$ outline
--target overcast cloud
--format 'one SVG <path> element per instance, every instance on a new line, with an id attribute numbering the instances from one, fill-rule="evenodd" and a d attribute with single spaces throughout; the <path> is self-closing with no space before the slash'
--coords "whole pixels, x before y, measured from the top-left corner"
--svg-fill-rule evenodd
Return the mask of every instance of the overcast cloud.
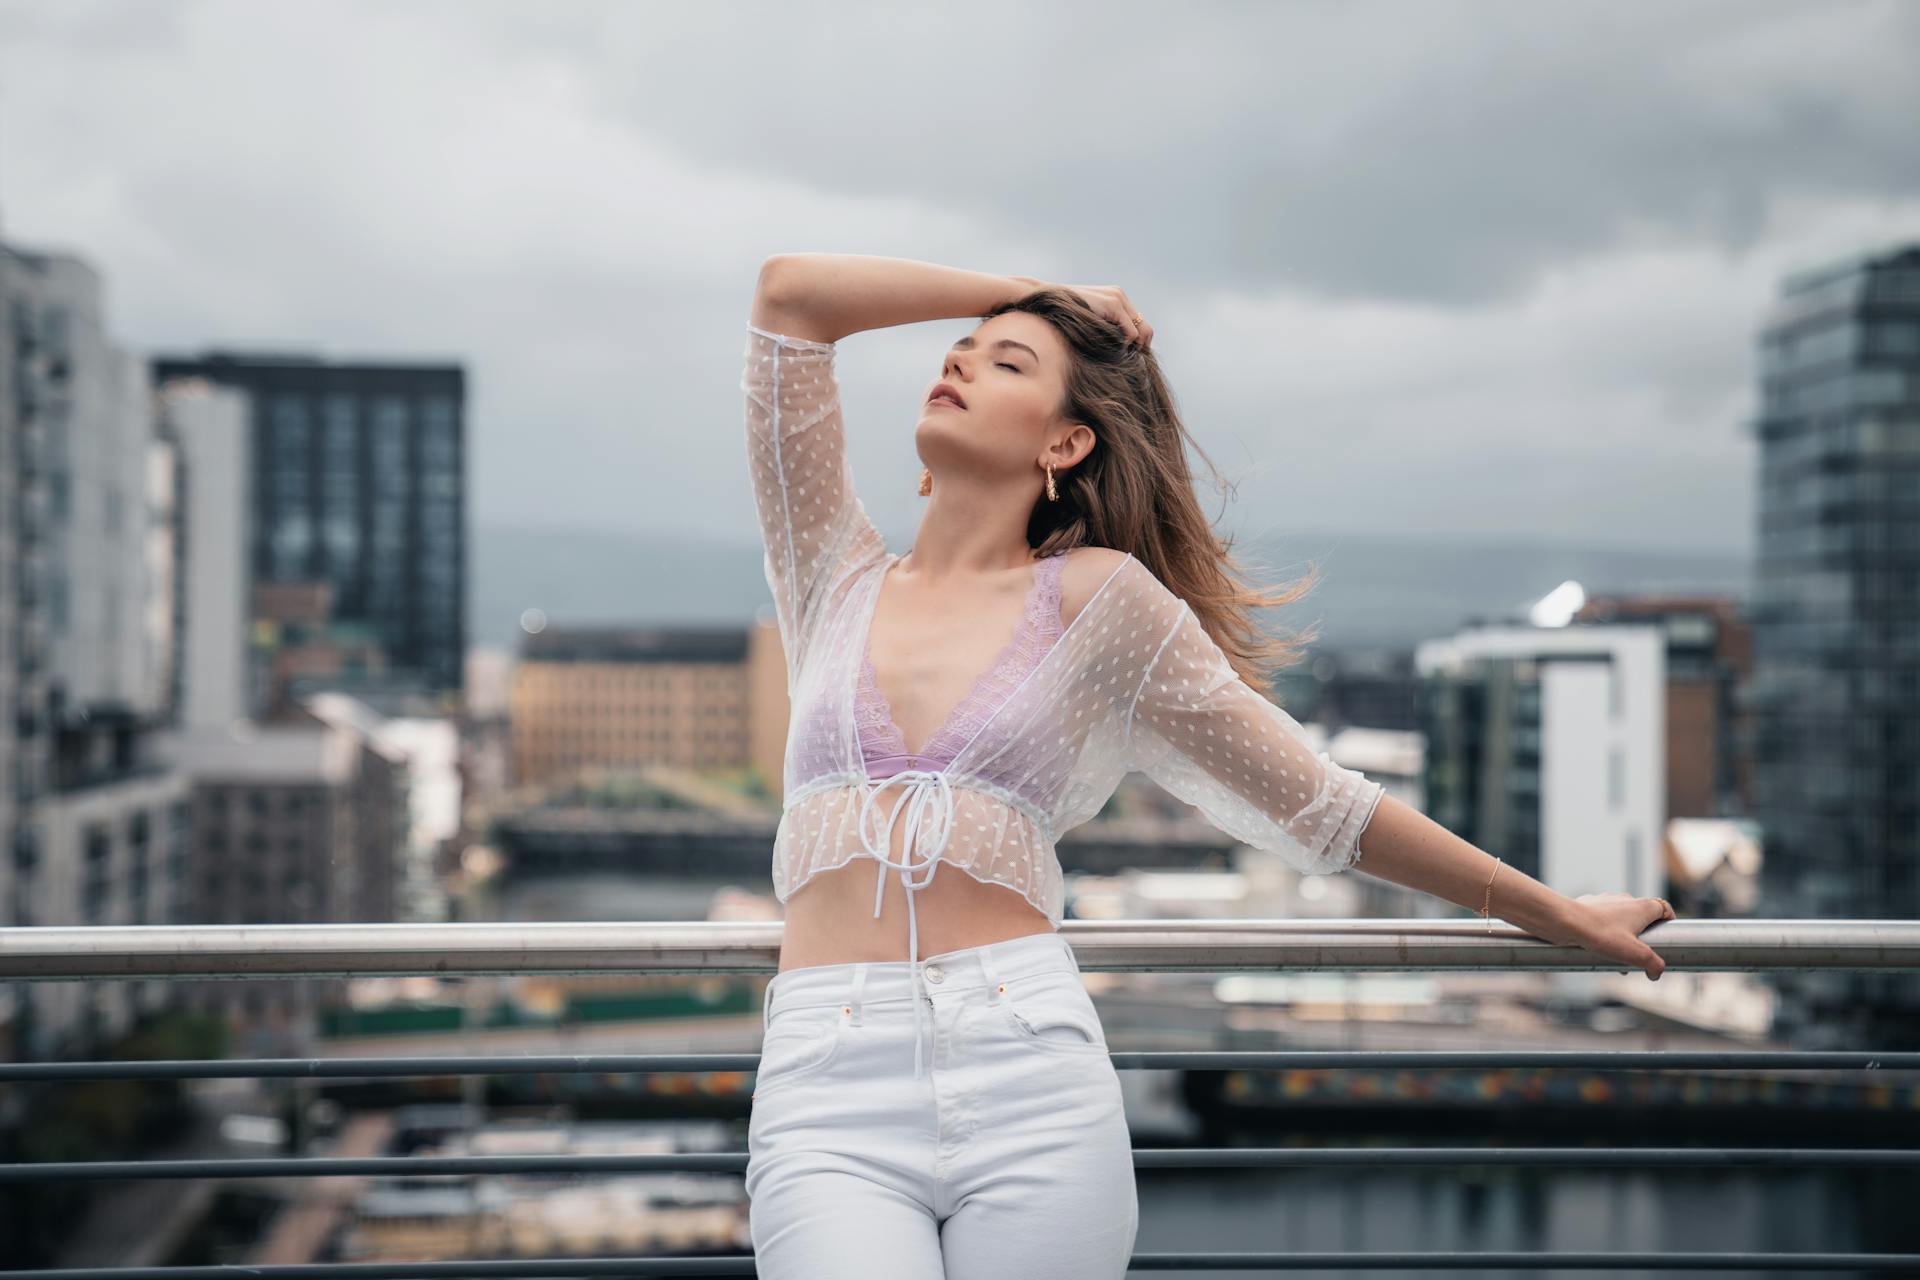
<path id="1" fill-rule="evenodd" d="M 1880 2 L 1203 4 L 717 5 L 0 0 L 0 234 L 29 247 L 78 252 L 106 274 L 112 327 L 136 349 L 297 348 L 338 357 L 457 358 L 469 369 L 472 520 L 753 539 L 737 384 L 748 296 L 761 258 L 792 249 L 878 253 L 1069 281 L 1124 284 L 1150 320 L 1191 431 L 1240 488 L 1222 523 L 1250 537 L 1301 529 L 1577 539 L 1626 545 L 1738 550 L 1752 544 L 1753 334 L 1783 272 L 1920 237 L 1920 3 Z M 898 549 L 917 517 L 916 399 L 963 320 L 853 336 L 841 357 L 861 493 Z"/>

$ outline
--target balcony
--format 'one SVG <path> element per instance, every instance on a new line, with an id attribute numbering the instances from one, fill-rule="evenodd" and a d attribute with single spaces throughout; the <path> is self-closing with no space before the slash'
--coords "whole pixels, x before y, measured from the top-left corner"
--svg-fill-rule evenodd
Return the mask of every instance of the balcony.
<path id="1" fill-rule="evenodd" d="M 0 930 L 0 981 L 585 974 L 772 975 L 778 958 L 779 923 L 623 923 L 32 928 Z M 1084 972 L 1190 973 L 1524 971 L 1620 972 L 1619 966 L 1479 920 L 1201 921 L 1075 921 L 1062 926 Z M 1879 1145 L 1803 1147 L 1503 1146 L 1134 1148 L 1136 1170 L 1418 1168 L 1798 1170 L 1812 1167 L 1911 1173 L 1920 1163 L 1919 1145 L 1901 1136 L 1911 1116 L 1889 1110 Z M 1888 1093 L 1912 1094 L 1920 1053 L 1871 1051 L 1545 1051 L 1486 1050 L 1113 1051 L 1117 1070 L 1265 1073 L 1331 1068 L 1460 1070 L 1570 1068 L 1615 1072 L 1815 1072 L 1831 1080 L 1861 1074 Z M 1733 1239 L 1725 1251 L 1477 1252 L 1141 1252 L 1133 1270 L 1277 1271 L 1382 1269 L 1482 1273 L 1545 1269 L 1920 1273 L 1920 1254 L 1765 1251 Z M 467 1077 L 754 1070 L 755 1053 L 684 1053 L 0 1063 L 0 1086 L 40 1081 Z M 0 1164 L 4 1180 L 221 1179 L 372 1176 L 419 1179 L 501 1174 L 742 1173 L 745 1151 L 545 1155 L 371 1156 Z M 1913 972 L 1920 967 L 1920 921 L 1670 921 L 1645 935 L 1668 962 L 1668 972 Z M 249 1273 L 300 1277 L 666 1274 L 752 1275 L 752 1256 L 648 1256 L 249 1267 Z M 191 1276 L 231 1270 L 211 1267 L 33 1272 L 39 1276 Z"/>

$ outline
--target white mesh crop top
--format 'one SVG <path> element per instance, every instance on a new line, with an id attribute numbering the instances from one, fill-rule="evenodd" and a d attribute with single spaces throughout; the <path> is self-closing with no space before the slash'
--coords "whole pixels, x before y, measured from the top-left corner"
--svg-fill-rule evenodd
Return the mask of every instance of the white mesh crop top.
<path id="1" fill-rule="evenodd" d="M 1240 678 L 1190 607 L 1129 553 L 988 714 L 971 718 L 966 738 L 932 769 L 907 768 L 871 777 L 856 722 L 856 701 L 880 579 L 895 560 L 859 501 L 848 462 L 833 345 L 776 333 L 748 324 L 744 377 L 747 459 L 765 547 L 764 566 L 785 654 L 791 714 L 784 764 L 784 809 L 773 848 L 772 883 L 783 904 L 814 875 L 864 856 L 877 861 L 875 917 L 890 868 L 907 887 L 911 962 L 919 963 L 913 891 L 929 883 L 941 865 L 1017 892 L 1058 927 L 1065 894 L 1054 841 L 1097 814 L 1129 770 L 1143 771 L 1226 833 L 1251 846 L 1277 852 L 1303 874 L 1326 874 L 1350 868 L 1359 856 L 1358 841 L 1384 791 L 1380 785 L 1316 752 L 1296 720 Z M 908 822 L 902 858 L 893 860 L 894 825 Z"/>

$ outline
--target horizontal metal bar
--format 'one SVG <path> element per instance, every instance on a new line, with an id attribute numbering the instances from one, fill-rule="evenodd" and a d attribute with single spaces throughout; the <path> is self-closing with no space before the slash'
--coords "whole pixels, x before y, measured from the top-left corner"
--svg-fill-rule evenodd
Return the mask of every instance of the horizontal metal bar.
<path id="1" fill-rule="evenodd" d="M 1920 1051 L 1593 1051 L 1196 1050 L 1111 1052 L 1109 1056 L 1118 1070 L 1370 1069 L 1374 1070 L 1548 1068 L 1604 1070 L 1756 1071 L 1761 1070 L 1920 1071 Z M 756 1071 L 760 1053 L 725 1053 L 568 1055 L 491 1055 L 296 1059 L 240 1059 L 0 1063 L 0 1084 L 32 1081 L 309 1078 L 356 1079 L 533 1074 L 633 1074 L 655 1072 Z"/>
<path id="2" fill-rule="evenodd" d="M 1808 1166 L 1871 1167 L 1920 1167 L 1920 1151 L 1901 1148 L 1588 1148 L 1366 1147 L 1362 1148 L 1135 1148 L 1135 1168 L 1319 1168 L 1353 1166 L 1369 1168 L 1470 1165 L 1595 1168 L 1802 1168 Z M 405 1177 L 499 1174 L 682 1172 L 735 1173 L 746 1170 L 747 1152 L 677 1152 L 594 1155 L 290 1157 L 0 1164 L 0 1183 L 148 1179 L 366 1176 Z"/>
<path id="3" fill-rule="evenodd" d="M 0 929 L 0 981 L 157 978 L 254 978 L 563 973 L 773 973 L 777 967 L 782 922 L 625 922 L 54 927 Z M 1503 923 L 1490 932 L 1479 920 L 1357 919 L 1326 921 L 1269 920 L 1067 921 L 1060 927 L 1083 969 L 1098 971 L 1311 971 L 1544 970 L 1640 972 L 1575 947 L 1547 943 Z M 1715 971 L 1920 970 L 1920 920 L 1676 920 L 1654 925 L 1640 935 L 1673 969 Z"/>
<path id="4" fill-rule="evenodd" d="M 1340 1270 L 1386 1269 L 1455 1271 L 1512 1270 L 1632 1270 L 1663 1269 L 1716 1271 L 1733 1269 L 1794 1270 L 1805 1268 L 1844 1271 L 1886 1270 L 1906 1275 L 1920 1254 L 1777 1253 L 1773 1252 L 1728 1253 L 1541 1252 L 1322 1253 L 1172 1253 L 1136 1255 L 1129 1263 L 1129 1271 L 1200 1270 L 1303 1270 L 1313 1268 Z"/>
<path id="5" fill-rule="evenodd" d="M 1283 1253 L 1239 1252 L 1200 1253 L 1176 1252 L 1134 1254 L 1127 1267 L 1131 1271 L 1363 1270 L 1376 1269 L 1451 1271 L 1524 1270 L 1766 1270 L 1883 1271 L 1910 1275 L 1920 1264 L 1920 1254 L 1879 1253 L 1683 1252 L 1392 1252 L 1340 1253 L 1291 1251 Z M 525 1280 L 535 1276 L 571 1280 L 575 1277 L 681 1275 L 753 1276 L 758 1272 L 752 1255 L 730 1257 L 589 1259 L 559 1258 L 407 1263 L 325 1263 L 245 1266 L 102 1268 L 8 1271 L 8 1280 L 202 1280 L 241 1273 L 255 1280 L 436 1280 L 491 1276 Z"/>
<path id="6" fill-rule="evenodd" d="M 1378 1162 L 1400 1168 L 1478 1166 L 1594 1168 L 1712 1168 L 1891 1167 L 1920 1166 L 1920 1152 L 1910 1148 L 1606 1148 L 1542 1147 L 1516 1148 L 1445 1147 L 1366 1147 L 1358 1148 L 1191 1148 L 1135 1149 L 1135 1168 L 1321 1168 L 1355 1166 L 1370 1169 Z"/>

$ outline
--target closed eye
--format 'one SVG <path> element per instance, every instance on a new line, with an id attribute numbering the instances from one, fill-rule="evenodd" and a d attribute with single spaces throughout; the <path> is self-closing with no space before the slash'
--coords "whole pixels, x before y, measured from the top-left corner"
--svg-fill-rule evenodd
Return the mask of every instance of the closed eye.
<path id="1" fill-rule="evenodd" d="M 998 367 L 1007 368 L 1015 372 L 1020 372 L 1017 366 L 1015 366 L 1009 363 L 1001 362 L 996 366 Z"/>

